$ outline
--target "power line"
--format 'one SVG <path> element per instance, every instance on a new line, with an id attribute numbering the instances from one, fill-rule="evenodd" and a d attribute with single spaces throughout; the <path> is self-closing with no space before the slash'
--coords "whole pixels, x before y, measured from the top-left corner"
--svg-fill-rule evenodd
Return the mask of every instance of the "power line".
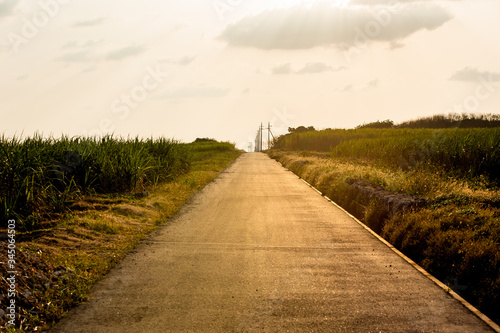
<path id="1" fill-rule="evenodd" d="M 263 150 L 263 131 L 267 130 L 267 148 L 268 150 L 271 146 L 271 137 L 272 137 L 274 141 L 275 138 L 271 130 L 271 125 L 269 121 L 268 124 L 267 128 L 264 128 L 263 123 L 260 124 L 255 140 L 255 147 L 254 151 L 257 152 L 262 152 Z"/>

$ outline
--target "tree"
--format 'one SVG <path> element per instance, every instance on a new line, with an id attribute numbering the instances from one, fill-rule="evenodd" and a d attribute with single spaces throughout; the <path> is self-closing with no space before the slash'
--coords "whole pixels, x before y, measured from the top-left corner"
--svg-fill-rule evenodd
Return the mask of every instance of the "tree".
<path id="1" fill-rule="evenodd" d="M 393 121 L 388 119 L 389 120 L 379 121 L 373 122 L 357 126 L 356 129 L 373 128 L 379 129 L 392 128 L 394 125 Z"/>
<path id="2" fill-rule="evenodd" d="M 312 126 L 307 127 L 303 126 L 300 126 L 296 128 L 289 127 L 288 130 L 289 133 L 300 133 L 312 131 L 316 131 L 316 129 Z"/>

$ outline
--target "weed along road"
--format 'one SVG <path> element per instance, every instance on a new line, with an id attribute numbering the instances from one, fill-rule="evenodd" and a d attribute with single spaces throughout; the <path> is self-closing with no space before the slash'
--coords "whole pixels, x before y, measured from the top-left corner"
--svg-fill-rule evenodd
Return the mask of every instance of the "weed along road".
<path id="1" fill-rule="evenodd" d="M 229 168 L 191 200 L 176 218 L 145 241 L 107 276 L 94 290 L 88 302 L 76 308 L 54 328 L 53 332 L 326 332 L 493 332 L 485 323 L 399 256 L 350 217 L 276 162 L 261 153 L 249 153 L 243 155 Z"/>

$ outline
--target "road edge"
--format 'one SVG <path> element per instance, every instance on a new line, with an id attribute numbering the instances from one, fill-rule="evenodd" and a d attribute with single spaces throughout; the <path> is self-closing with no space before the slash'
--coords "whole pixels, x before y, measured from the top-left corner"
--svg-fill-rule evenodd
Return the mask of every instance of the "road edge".
<path id="1" fill-rule="evenodd" d="M 500 333 L 500 326 L 455 292 L 428 272 L 415 262 L 404 254 L 383 238 L 335 202 L 326 196 L 312 185 L 281 164 L 280 162 L 276 161 L 278 163 L 286 170 L 290 172 L 324 198 L 339 209 L 364 228 L 372 235 L 388 247 L 395 253 L 423 275 L 433 282 L 475 315 L 487 325 L 496 332 Z"/>

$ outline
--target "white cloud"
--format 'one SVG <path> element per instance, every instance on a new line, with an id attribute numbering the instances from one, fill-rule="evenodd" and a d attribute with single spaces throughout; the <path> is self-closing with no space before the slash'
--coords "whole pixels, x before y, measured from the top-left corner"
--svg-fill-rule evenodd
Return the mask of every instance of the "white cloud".
<path id="1" fill-rule="evenodd" d="M 271 71 L 272 74 L 277 75 L 291 74 L 292 73 L 291 64 L 289 63 L 285 63 L 287 64 L 284 64 L 274 67 Z"/>
<path id="2" fill-rule="evenodd" d="M 318 62 L 314 62 L 312 63 L 308 63 L 301 69 L 296 72 L 298 74 L 313 74 L 327 72 L 335 72 L 346 68 L 347 67 L 342 67 L 334 68 L 324 63 Z"/>
<path id="3" fill-rule="evenodd" d="M 310 62 L 305 65 L 301 69 L 294 71 L 290 63 L 286 63 L 275 67 L 271 69 L 271 73 L 275 75 L 296 74 L 315 74 L 329 72 L 334 72 L 342 70 L 347 67 L 341 67 L 335 68 L 326 64 L 322 62 Z"/>
<path id="4" fill-rule="evenodd" d="M 354 87 L 353 86 L 352 84 L 347 84 L 349 85 L 346 85 L 341 88 L 337 88 L 331 89 L 332 92 L 337 93 L 348 93 L 352 91 Z"/>
<path id="5" fill-rule="evenodd" d="M 481 79 L 485 79 L 491 82 L 500 82 L 500 73 L 496 72 L 488 71 L 480 71 L 479 69 L 470 67 L 466 67 L 461 70 L 454 73 L 448 80 L 457 81 L 476 82 Z"/>
<path id="6" fill-rule="evenodd" d="M 185 56 L 178 59 L 167 59 L 160 61 L 163 63 L 175 64 L 177 65 L 186 66 L 192 63 L 196 58 L 195 56 Z"/>
<path id="7" fill-rule="evenodd" d="M 0 17 L 6 17 L 12 15 L 15 8 L 18 2 L 19 1 L 13 0 L 5 0 L 0 2 Z"/>
<path id="8" fill-rule="evenodd" d="M 87 27 L 96 26 L 100 25 L 104 23 L 106 19 L 105 17 L 102 17 L 98 18 L 79 21 L 73 24 L 73 27 Z"/>
<path id="9" fill-rule="evenodd" d="M 66 49 L 83 48 L 89 48 L 97 45 L 102 44 L 103 40 L 87 40 L 86 42 L 82 43 L 79 42 L 75 40 L 68 40 L 62 47 L 62 49 Z"/>
<path id="10" fill-rule="evenodd" d="M 337 88 L 333 89 L 333 92 L 347 93 L 356 92 L 360 92 L 368 90 L 377 88 L 379 86 L 380 80 L 378 79 L 374 79 L 363 85 L 360 85 L 348 84 L 341 88 Z"/>
<path id="11" fill-rule="evenodd" d="M 134 46 L 129 46 L 109 52 L 104 59 L 113 61 L 116 60 L 121 60 L 129 57 L 138 55 L 147 50 L 144 46 L 138 46 L 132 45 Z"/>
<path id="12" fill-rule="evenodd" d="M 78 48 L 82 50 L 67 53 L 64 55 L 56 58 L 56 60 L 69 63 L 88 62 L 97 62 L 105 60 L 108 61 L 116 61 L 141 54 L 147 50 L 144 46 L 130 46 L 110 51 L 107 54 L 97 53 L 90 51 L 91 47 L 100 43 L 99 41 L 88 41 L 80 45 L 76 42 L 71 41 L 63 45 L 63 49 L 73 49 Z"/>
<path id="13" fill-rule="evenodd" d="M 379 79 L 374 79 L 367 83 L 367 88 L 375 88 L 379 85 L 380 81 Z"/>
<path id="14" fill-rule="evenodd" d="M 62 47 L 62 49 L 70 49 L 78 47 L 78 42 L 74 40 L 70 40 L 66 42 Z"/>
<path id="15" fill-rule="evenodd" d="M 394 6 L 358 6 L 338 7 L 326 2 L 320 2 L 308 7 L 301 5 L 288 8 L 282 8 L 266 11 L 254 16 L 247 17 L 226 27 L 219 38 L 231 46 L 252 47 L 260 49 L 306 49 L 326 45 L 336 45 L 354 44 L 360 37 L 374 41 L 399 41 L 420 30 L 434 30 L 450 20 L 452 16 L 448 11 L 436 3 L 410 2 Z"/>
<path id="16" fill-rule="evenodd" d="M 95 56 L 91 53 L 87 51 L 80 51 L 76 52 L 68 53 L 60 57 L 56 58 L 56 60 L 69 63 L 76 62 L 88 62 L 97 60 Z"/>

